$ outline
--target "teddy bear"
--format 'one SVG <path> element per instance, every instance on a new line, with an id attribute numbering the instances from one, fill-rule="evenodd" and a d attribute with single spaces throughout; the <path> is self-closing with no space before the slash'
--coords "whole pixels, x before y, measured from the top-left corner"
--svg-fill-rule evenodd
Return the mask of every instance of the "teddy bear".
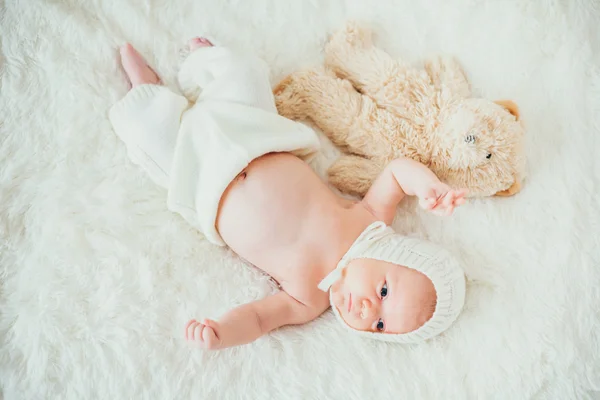
<path id="1" fill-rule="evenodd" d="M 372 31 L 356 22 L 349 22 L 343 29 L 332 35 L 325 48 L 325 65 L 297 71 L 283 79 L 273 90 L 278 111 L 282 115 L 293 120 L 310 120 L 339 148 L 345 152 L 328 170 L 329 182 L 340 191 L 351 195 L 364 196 L 375 179 L 394 158 L 407 157 L 425 164 L 444 182 L 454 188 L 467 188 L 469 196 L 510 196 L 520 191 L 524 165 L 523 154 L 524 129 L 517 105 L 511 100 L 492 101 L 472 96 L 469 83 L 461 66 L 454 57 L 437 56 L 425 62 L 423 68 L 416 68 L 401 60 L 396 59 L 373 45 Z"/>

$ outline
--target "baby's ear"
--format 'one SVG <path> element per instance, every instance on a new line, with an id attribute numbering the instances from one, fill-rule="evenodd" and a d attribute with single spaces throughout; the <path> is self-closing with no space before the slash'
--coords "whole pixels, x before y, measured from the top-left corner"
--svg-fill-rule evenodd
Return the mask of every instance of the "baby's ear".
<path id="1" fill-rule="evenodd" d="M 516 120 L 519 120 L 519 111 L 518 107 L 513 101 L 509 100 L 499 100 L 495 101 L 495 103 L 501 106 L 514 116 L 515 116 Z"/>

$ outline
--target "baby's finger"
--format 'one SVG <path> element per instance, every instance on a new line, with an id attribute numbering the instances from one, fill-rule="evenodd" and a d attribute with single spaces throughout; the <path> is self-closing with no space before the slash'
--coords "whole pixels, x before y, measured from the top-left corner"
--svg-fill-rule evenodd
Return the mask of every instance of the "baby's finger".
<path id="1" fill-rule="evenodd" d="M 202 341 L 202 334 L 204 329 L 204 325 L 200 324 L 196 325 L 194 330 L 193 339 L 195 341 Z"/>
<path id="2" fill-rule="evenodd" d="M 212 328 L 216 328 L 217 326 L 217 322 L 213 320 L 209 319 L 203 319 L 201 323 Z"/>
<path id="3" fill-rule="evenodd" d="M 419 202 L 420 207 L 426 210 L 430 210 L 435 206 L 436 202 L 436 200 L 432 198 L 430 199 L 420 199 Z"/>
<path id="4" fill-rule="evenodd" d="M 433 206 L 433 210 L 441 210 L 445 209 L 450 205 L 452 201 L 452 197 L 449 193 L 445 193 L 438 199 L 434 207 Z"/>
<path id="5" fill-rule="evenodd" d="M 215 347 L 216 349 L 219 344 L 220 340 L 216 333 L 212 328 L 208 327 L 206 327 L 203 332 L 203 341 L 208 347 L 214 349 Z"/>
<path id="6" fill-rule="evenodd" d="M 443 196 L 450 191 L 451 191 L 451 188 L 447 185 L 443 183 L 439 182 L 441 183 L 436 184 L 435 187 L 434 187 L 438 197 L 442 197 Z"/>
<path id="7" fill-rule="evenodd" d="M 426 189 L 423 193 L 418 196 L 419 198 L 420 199 L 426 201 L 432 200 L 436 200 L 437 198 L 437 193 L 435 189 L 436 188 L 428 188 L 430 189 Z"/>
<path id="8" fill-rule="evenodd" d="M 190 340 L 188 341 L 194 340 L 194 330 L 198 323 L 195 320 L 193 323 L 188 326 L 187 333 L 187 340 Z"/>
<path id="9" fill-rule="evenodd" d="M 467 202 L 466 201 L 465 199 L 461 197 L 461 198 L 456 199 L 454 204 L 457 206 L 463 205 Z"/>
<path id="10" fill-rule="evenodd" d="M 452 195 L 452 204 L 456 204 L 456 200 L 457 202 L 458 200 L 464 198 L 460 196 L 455 192 Z"/>
<path id="11" fill-rule="evenodd" d="M 443 201 L 443 199 L 441 199 L 429 210 L 432 212 L 437 215 L 441 215 L 440 212 L 443 213 L 443 211 L 446 207 Z"/>
<path id="12" fill-rule="evenodd" d="M 203 330 L 203 340 L 207 341 L 208 340 L 216 337 L 215 330 L 208 326 Z"/>
<path id="13" fill-rule="evenodd" d="M 453 212 L 454 208 L 454 207 L 455 206 L 451 205 L 446 209 L 445 216 L 451 216 Z"/>
<path id="14" fill-rule="evenodd" d="M 192 319 L 186 324 L 185 331 L 185 336 L 186 340 L 191 340 L 193 337 L 193 332 L 195 325 L 196 323 L 197 325 L 197 321 Z"/>
<path id="15" fill-rule="evenodd" d="M 444 206 L 447 208 L 451 206 L 453 204 L 454 200 L 454 193 L 452 192 L 448 192 L 445 196 L 443 200 Z"/>

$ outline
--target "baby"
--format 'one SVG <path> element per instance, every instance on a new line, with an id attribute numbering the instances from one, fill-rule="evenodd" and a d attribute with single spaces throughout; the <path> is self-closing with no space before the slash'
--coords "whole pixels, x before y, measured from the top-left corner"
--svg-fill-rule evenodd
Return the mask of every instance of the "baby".
<path id="1" fill-rule="evenodd" d="M 167 205 L 199 230 L 213 243 L 228 246 L 240 256 L 270 275 L 282 288 L 278 293 L 231 310 L 218 320 L 202 319 L 188 321 L 184 337 L 206 349 L 219 349 L 249 343 L 279 327 L 306 323 L 316 318 L 331 306 L 335 314 L 350 331 L 370 338 L 401 343 L 417 343 L 437 335 L 448 328 L 462 309 L 465 291 L 464 273 L 449 254 L 430 243 L 396 234 L 390 227 L 398 204 L 406 195 L 417 196 L 421 206 L 437 214 L 451 215 L 454 208 L 464 203 L 465 190 L 452 190 L 423 165 L 408 159 L 393 160 L 360 202 L 339 197 L 328 188 L 306 162 L 319 150 L 319 141 L 315 132 L 306 126 L 278 115 L 266 64 L 254 56 L 237 53 L 202 38 L 190 40 L 190 54 L 183 63 L 178 78 L 183 97 L 160 84 L 160 79 L 139 54 L 128 44 L 121 48 L 122 64 L 133 88 L 110 109 L 110 119 L 116 133 L 126 145 L 130 159 L 145 170 L 153 181 L 167 189 Z"/>

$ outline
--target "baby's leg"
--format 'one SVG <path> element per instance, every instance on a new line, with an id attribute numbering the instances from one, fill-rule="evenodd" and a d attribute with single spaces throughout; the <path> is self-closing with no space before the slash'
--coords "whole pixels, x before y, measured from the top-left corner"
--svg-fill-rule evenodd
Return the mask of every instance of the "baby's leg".
<path id="1" fill-rule="evenodd" d="M 190 47 L 192 51 L 181 67 L 178 78 L 180 86 L 184 94 L 193 101 L 215 101 L 230 102 L 260 108 L 266 111 L 276 113 L 276 109 L 269 78 L 269 70 L 267 64 L 262 60 L 252 55 L 237 53 L 227 48 L 213 45 L 205 39 L 196 38 L 191 40 Z"/>
<path id="2" fill-rule="evenodd" d="M 127 44 L 121 48 L 122 65 L 131 83 L 132 88 L 127 95 L 113 106 L 109 113 L 109 117 L 116 133 L 127 146 L 128 154 L 132 161 L 146 170 L 154 182 L 166 188 L 169 183 L 169 175 L 182 113 L 186 110 L 189 104 L 185 98 L 158 84 L 160 80 L 154 71 L 149 67 L 141 56 L 131 45 Z"/>

